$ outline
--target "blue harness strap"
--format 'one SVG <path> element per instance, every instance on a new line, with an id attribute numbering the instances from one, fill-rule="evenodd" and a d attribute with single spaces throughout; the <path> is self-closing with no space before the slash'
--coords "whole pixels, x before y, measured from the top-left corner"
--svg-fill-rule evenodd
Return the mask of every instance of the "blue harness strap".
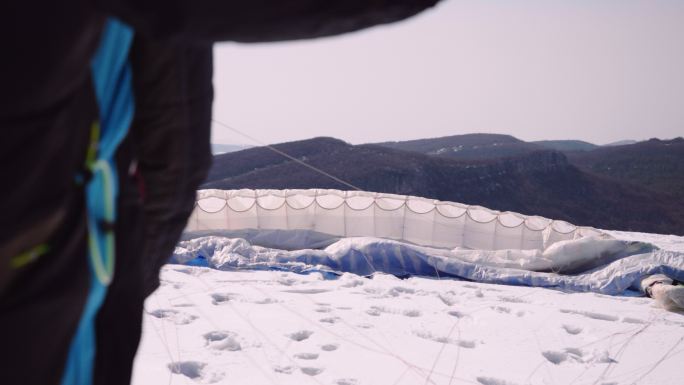
<path id="1" fill-rule="evenodd" d="M 95 322 L 98 311 L 103 302 L 114 271 L 114 259 L 115 255 L 113 225 L 116 219 L 116 200 L 118 193 L 118 180 L 113 159 L 118 146 L 128 132 L 133 116 L 134 107 L 131 80 L 131 71 L 128 62 L 128 55 L 133 37 L 132 29 L 119 21 L 110 18 L 105 25 L 100 44 L 91 63 L 91 70 L 99 111 L 99 124 L 95 123 L 92 128 L 97 131 L 97 151 L 89 161 L 88 165 L 92 172 L 92 177 L 86 186 L 86 195 L 88 238 L 88 255 L 90 271 L 90 288 L 77 330 L 71 343 L 61 385 L 92 385 L 94 361 L 96 345 Z"/>

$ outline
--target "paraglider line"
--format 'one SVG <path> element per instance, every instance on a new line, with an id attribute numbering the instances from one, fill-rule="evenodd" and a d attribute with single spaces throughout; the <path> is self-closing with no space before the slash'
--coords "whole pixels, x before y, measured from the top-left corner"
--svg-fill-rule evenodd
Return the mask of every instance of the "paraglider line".
<path id="1" fill-rule="evenodd" d="M 362 189 L 354 185 L 324 171 L 314 166 L 286 153 L 247 134 L 215 119 L 212 117 L 212 122 L 220 126 L 228 129 L 260 145 L 269 149 L 274 152 L 291 160 L 316 172 L 329 178 L 330 178 L 339 183 L 358 191 L 362 191 Z"/>

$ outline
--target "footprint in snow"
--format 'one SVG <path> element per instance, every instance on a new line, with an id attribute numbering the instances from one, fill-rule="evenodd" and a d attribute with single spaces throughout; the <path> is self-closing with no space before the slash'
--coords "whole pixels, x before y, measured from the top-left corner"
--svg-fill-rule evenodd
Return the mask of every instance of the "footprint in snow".
<path id="1" fill-rule="evenodd" d="M 294 341 L 300 342 L 305 340 L 309 338 L 313 333 L 313 331 L 306 330 L 302 330 L 300 331 L 294 332 L 286 336 L 289 338 Z"/>
<path id="2" fill-rule="evenodd" d="M 323 368 L 309 367 L 301 367 L 300 370 L 301 372 L 310 376 L 315 376 L 323 372 Z"/>
<path id="3" fill-rule="evenodd" d="M 192 322 L 199 317 L 197 316 L 176 310 L 172 309 L 157 309 L 148 313 L 153 317 L 170 321 L 178 325 L 184 325 L 188 324 Z"/>
<path id="4" fill-rule="evenodd" d="M 213 331 L 203 335 L 207 346 L 212 349 L 218 350 L 231 351 L 239 351 L 243 349 L 240 343 L 237 338 L 239 336 L 235 333 L 227 331 Z"/>
<path id="5" fill-rule="evenodd" d="M 178 361 L 169 363 L 167 367 L 173 374 L 182 375 L 196 382 L 209 383 L 214 383 L 220 381 L 225 377 L 225 373 L 218 371 L 214 371 L 210 370 L 206 363 L 197 361 Z"/>
<path id="6" fill-rule="evenodd" d="M 291 366 L 276 366 L 272 368 L 275 372 L 285 374 L 292 374 L 295 369 L 295 367 Z"/>
<path id="7" fill-rule="evenodd" d="M 273 304 L 281 302 L 277 300 L 272 298 L 265 298 L 263 299 L 254 301 L 253 303 L 256 304 L 262 304 L 260 305 L 267 304 Z"/>
<path id="8" fill-rule="evenodd" d="M 528 303 L 528 301 L 522 299 L 517 297 L 507 296 L 499 296 L 498 299 L 504 302 L 515 303 Z"/>
<path id="9" fill-rule="evenodd" d="M 567 333 L 572 335 L 576 335 L 582 332 L 584 330 L 580 327 L 576 326 L 567 324 L 563 324 L 562 327 Z"/>
<path id="10" fill-rule="evenodd" d="M 328 313 L 332 311 L 330 308 L 326 307 L 320 307 L 313 310 L 320 313 Z"/>
<path id="11" fill-rule="evenodd" d="M 414 335 L 421 338 L 444 344 L 451 344 L 456 345 L 460 347 L 471 349 L 476 347 L 476 343 L 471 340 L 467 340 L 455 339 L 443 336 L 437 336 L 427 331 L 414 331 Z"/>
<path id="12" fill-rule="evenodd" d="M 391 288 L 386 291 L 385 296 L 392 297 L 397 297 L 401 295 L 406 295 L 415 294 L 416 290 L 412 288 L 408 288 L 400 286 L 396 286 Z"/>
<path id="13" fill-rule="evenodd" d="M 365 281 L 361 279 L 348 279 L 343 283 L 338 286 L 345 288 L 352 288 L 366 284 L 365 283 Z"/>
<path id="14" fill-rule="evenodd" d="M 401 314 L 408 317 L 419 317 L 423 314 L 418 310 L 414 309 L 410 309 L 400 310 L 392 309 L 381 306 L 370 306 L 372 307 L 365 312 L 372 316 L 378 316 L 383 313 L 394 314 Z"/>
<path id="15" fill-rule="evenodd" d="M 635 318 L 629 317 L 623 317 L 621 321 L 624 323 L 637 324 L 644 324 L 648 323 L 647 321 Z"/>
<path id="16" fill-rule="evenodd" d="M 232 294 L 228 293 L 213 293 L 211 294 L 212 302 L 215 305 L 221 305 L 226 303 L 231 300 L 231 298 Z"/>
<path id="17" fill-rule="evenodd" d="M 294 355 L 295 358 L 303 360 L 314 360 L 318 359 L 319 355 L 318 353 L 298 353 Z"/>
<path id="18" fill-rule="evenodd" d="M 332 343 L 333 344 L 325 344 L 320 346 L 321 350 L 331 352 L 329 351 L 334 351 L 338 349 L 340 345 L 336 344 Z"/>
<path id="19" fill-rule="evenodd" d="M 339 379 L 334 382 L 335 385 L 358 385 L 359 383 L 357 379 L 351 378 L 346 378 L 342 379 Z"/>
<path id="20" fill-rule="evenodd" d="M 422 314 L 419 310 L 413 309 L 409 309 L 402 311 L 402 313 L 405 316 L 414 318 L 416 317 L 420 317 Z"/>
<path id="21" fill-rule="evenodd" d="M 368 315 L 375 316 L 381 316 L 379 315 L 383 312 L 377 307 L 373 307 L 370 309 L 366 310 L 366 312 Z"/>
<path id="22" fill-rule="evenodd" d="M 503 306 L 492 306 L 491 309 L 497 312 L 502 313 L 509 314 L 511 313 L 511 309 L 507 307 Z"/>
<path id="23" fill-rule="evenodd" d="M 179 362 L 173 362 L 168 364 L 167 366 L 172 373 L 176 374 L 180 374 L 185 376 L 193 380 L 201 378 L 203 369 L 206 367 L 206 363 L 194 361 L 183 361 Z"/>
<path id="24" fill-rule="evenodd" d="M 562 351 L 546 351 L 542 352 L 543 357 L 553 364 L 558 365 L 567 361 L 581 363 L 615 363 L 616 361 L 610 357 L 608 351 L 596 352 L 592 354 L 587 354 L 579 348 L 567 348 Z"/>
<path id="25" fill-rule="evenodd" d="M 458 303 L 459 303 L 459 299 L 455 297 L 452 292 L 451 294 L 447 293 L 448 294 L 438 294 L 437 296 L 444 304 L 448 306 L 452 306 Z"/>
<path id="26" fill-rule="evenodd" d="M 327 317 L 319 320 L 319 322 L 334 324 L 340 321 L 340 318 L 338 317 Z"/>
<path id="27" fill-rule="evenodd" d="M 567 352 L 557 351 L 544 351 L 543 353 L 542 351 L 542 356 L 548 361 L 556 365 L 558 365 L 568 360 L 569 356 Z M 575 357 L 574 354 L 573 357 Z"/>
<path id="28" fill-rule="evenodd" d="M 455 310 L 451 310 L 446 313 L 457 318 L 461 318 L 469 316 L 467 314 L 460 311 Z"/>
<path id="29" fill-rule="evenodd" d="M 378 295 L 381 299 L 382 297 L 381 295 L 384 291 L 384 289 L 380 287 L 370 286 L 371 287 L 367 286 L 363 288 L 363 292 L 364 292 L 367 294 Z"/>
<path id="30" fill-rule="evenodd" d="M 516 383 L 500 379 L 489 377 L 477 377 L 476 379 L 480 384 L 485 385 L 517 385 Z"/>
<path id="31" fill-rule="evenodd" d="M 299 282 L 298 280 L 291 278 L 282 278 L 277 280 L 278 283 L 285 286 L 291 286 Z"/>

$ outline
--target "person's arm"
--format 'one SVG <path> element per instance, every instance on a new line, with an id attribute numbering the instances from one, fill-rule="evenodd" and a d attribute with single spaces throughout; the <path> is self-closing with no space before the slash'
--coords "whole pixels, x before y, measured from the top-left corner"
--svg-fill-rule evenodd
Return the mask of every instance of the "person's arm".
<path id="1" fill-rule="evenodd" d="M 143 253 L 146 296 L 158 286 L 158 275 L 160 267 L 167 261 L 180 236 L 193 209 L 198 186 L 204 179 L 211 163 L 210 138 L 211 111 L 213 96 L 212 81 L 212 50 L 210 45 L 183 45 L 172 42 L 159 42 L 137 35 L 130 53 L 136 109 L 130 136 L 137 148 L 137 165 L 140 176 L 143 200 L 144 232 Z"/>
<path id="2" fill-rule="evenodd" d="M 180 0 L 97 0 L 98 6 L 106 13 L 114 16 L 131 25 L 136 31 L 155 38 L 201 42 L 229 41 L 248 42 L 263 42 L 314 38 L 334 35 L 357 30 L 375 25 L 394 22 L 414 15 L 436 4 L 438 0 L 202 0 L 194 1 Z"/>

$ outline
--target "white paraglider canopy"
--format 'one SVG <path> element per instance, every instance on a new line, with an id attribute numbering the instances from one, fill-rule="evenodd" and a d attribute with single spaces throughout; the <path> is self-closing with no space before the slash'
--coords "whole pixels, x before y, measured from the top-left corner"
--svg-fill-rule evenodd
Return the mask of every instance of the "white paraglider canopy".
<path id="1" fill-rule="evenodd" d="M 173 261 L 183 263 L 202 256 L 208 265 L 222 269 L 281 269 L 293 271 L 306 271 L 313 269 L 335 273 L 346 272 L 365 275 L 381 272 L 397 275 L 448 276 L 483 282 L 557 288 L 577 292 L 592 291 L 607 294 L 619 294 L 629 288 L 642 289 L 641 279 L 659 273 L 673 280 L 684 280 L 684 261 L 683 254 L 662 250 L 648 243 L 618 240 L 594 228 L 575 226 L 567 222 L 509 212 L 500 212 L 481 207 L 408 196 L 367 192 L 312 189 L 308 190 L 199 190 L 197 203 L 186 230 L 185 238 L 174 252 Z"/>
<path id="2" fill-rule="evenodd" d="M 353 237 L 358 236 L 384 238 L 430 247 L 443 248 L 461 248 L 487 250 L 519 249 L 524 250 L 545 250 L 556 242 L 592 236 L 609 237 L 595 228 L 575 226 L 567 222 L 511 212 L 500 212 L 482 207 L 409 196 L 359 191 L 346 191 L 322 189 L 294 190 L 199 190 L 195 208 L 186 227 L 186 233 L 199 233 L 208 234 L 256 230 L 260 232 L 275 231 L 285 231 L 317 234 L 324 237 Z"/>

